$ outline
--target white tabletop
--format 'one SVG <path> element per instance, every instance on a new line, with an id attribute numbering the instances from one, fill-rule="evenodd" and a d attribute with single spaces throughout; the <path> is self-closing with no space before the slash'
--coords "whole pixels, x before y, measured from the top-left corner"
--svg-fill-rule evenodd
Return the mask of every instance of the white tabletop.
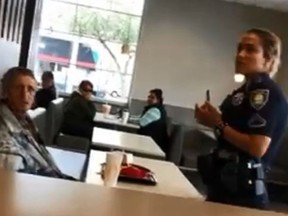
<path id="1" fill-rule="evenodd" d="M 55 162 L 59 168 L 63 173 L 71 176 L 77 179 L 81 179 L 81 175 L 84 168 L 87 155 L 83 153 L 74 152 L 66 150 L 54 148 L 52 147 L 46 147 L 46 148 L 52 156 Z"/>
<path id="2" fill-rule="evenodd" d="M 198 126 L 197 124 L 197 129 L 202 133 L 207 136 L 215 140 L 216 140 L 216 139 L 213 129 L 209 128 L 210 127 L 206 127 L 204 126 L 199 124 Z"/>
<path id="3" fill-rule="evenodd" d="M 161 158 L 165 158 L 165 154 L 160 148 L 153 140 L 151 137 L 123 132 L 113 130 L 94 127 L 93 131 L 92 142 L 92 147 L 99 147 L 108 149 L 121 150 L 133 153 L 138 155 L 150 157 Z"/>
<path id="4" fill-rule="evenodd" d="M 200 201 L 196 199 L 169 196 L 117 188 L 108 188 L 101 186 L 94 185 L 62 180 L 53 178 L 48 178 L 25 174 L 0 171 L 0 183 L 1 187 L 0 200 L 0 216 L 90 216 L 94 215 L 109 216 L 172 216 L 178 215 L 185 216 L 232 216 L 280 216 L 286 214 L 277 213 L 269 211 L 262 211 L 225 205 Z"/>
<path id="5" fill-rule="evenodd" d="M 125 127 L 133 129 L 138 129 L 140 128 L 139 125 L 128 123 L 123 123 L 122 119 L 118 119 L 116 115 L 112 115 L 104 116 L 104 114 L 97 111 L 94 117 L 94 122 L 99 122 L 108 124 L 118 126 Z"/>
<path id="6" fill-rule="evenodd" d="M 185 177 L 181 172 L 174 164 L 170 162 L 137 157 L 134 156 L 133 164 L 135 164 L 146 167 L 156 174 L 155 176 L 158 182 L 156 186 L 143 185 L 139 184 L 131 183 L 118 182 L 116 187 L 121 188 L 152 193 L 179 197 L 202 198 L 199 192 L 194 187 Z M 101 164 L 105 162 L 106 156 L 106 152 L 91 150 L 87 172 L 86 180 L 85 182 L 90 184 L 103 185 L 103 182 L 100 174 L 101 170 Z"/>

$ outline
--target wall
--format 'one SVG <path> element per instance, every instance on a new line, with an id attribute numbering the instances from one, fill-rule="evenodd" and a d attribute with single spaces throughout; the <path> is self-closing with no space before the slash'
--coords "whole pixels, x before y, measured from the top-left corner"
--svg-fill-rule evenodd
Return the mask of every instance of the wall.
<path id="1" fill-rule="evenodd" d="M 171 0 L 146 0 L 146 4 L 144 12 L 142 31 L 136 58 L 135 75 L 132 90 L 132 98 L 138 100 L 146 99 L 147 91 L 152 88 L 159 87 L 163 89 L 165 93 L 165 102 L 170 105 L 187 108 L 192 108 L 196 102 L 204 101 L 206 89 L 210 89 L 212 100 L 215 104 L 219 104 L 226 94 L 237 86 L 233 81 L 233 73 L 234 69 L 233 64 L 236 47 L 236 43 L 241 33 L 251 27 L 261 27 L 268 28 L 279 34 L 283 40 L 285 47 L 288 41 L 288 31 L 286 25 L 288 18 L 288 14 L 270 10 L 228 2 L 217 0 L 183 0 L 179 1 Z M 284 64 L 283 73 L 288 67 Z M 176 117 L 178 113 L 173 113 Z M 283 54 L 287 56 L 287 52 Z M 178 112 L 176 108 L 174 112 Z"/>
<path id="2" fill-rule="evenodd" d="M 24 17 L 26 4 L 26 0 L 13 0 L 15 1 L 7 0 L 0 0 L 0 51 L 1 49 L 0 56 L 0 78 L 5 71 L 9 68 L 13 66 L 17 66 L 19 62 L 20 50 L 20 44 L 22 37 L 22 32 L 24 21 Z"/>
<path id="3" fill-rule="evenodd" d="M 18 65 L 19 59 L 20 45 L 14 42 L 10 42 L 0 38 L 0 51 L 1 49 L 0 56 L 1 61 L 0 64 L 0 78 L 4 72 L 9 68 L 13 66 Z"/>

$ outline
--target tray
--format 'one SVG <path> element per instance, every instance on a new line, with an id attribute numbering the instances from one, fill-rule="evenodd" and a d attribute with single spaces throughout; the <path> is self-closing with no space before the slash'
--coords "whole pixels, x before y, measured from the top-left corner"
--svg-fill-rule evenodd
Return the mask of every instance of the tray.
<path id="1" fill-rule="evenodd" d="M 130 165 L 123 164 L 121 168 L 120 174 L 118 180 L 118 181 L 127 182 L 131 183 L 148 185 L 153 186 L 157 185 L 157 179 L 155 178 L 155 174 L 150 170 L 149 169 L 139 165 L 135 164 L 128 164 Z M 145 172 L 145 176 L 143 177 L 139 177 L 131 175 L 127 175 L 122 173 L 123 169 L 127 169 L 129 166 L 129 168 L 133 167 L 139 169 L 143 172 Z M 104 163 L 102 164 L 102 168 L 101 175 L 103 176 L 104 171 L 105 167 L 106 164 Z"/>

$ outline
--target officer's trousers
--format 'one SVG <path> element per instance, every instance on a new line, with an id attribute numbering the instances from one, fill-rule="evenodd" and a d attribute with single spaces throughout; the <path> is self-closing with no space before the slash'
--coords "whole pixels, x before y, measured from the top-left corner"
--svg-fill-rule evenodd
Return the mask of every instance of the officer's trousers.
<path id="1" fill-rule="evenodd" d="M 222 185 L 211 185 L 207 186 L 207 196 L 206 201 L 216 202 L 225 204 L 234 205 L 245 207 L 261 209 L 268 209 L 269 199 L 267 191 L 264 193 L 260 195 L 252 194 L 244 194 L 238 195 L 233 193 L 229 193 L 226 189 L 220 186 Z"/>

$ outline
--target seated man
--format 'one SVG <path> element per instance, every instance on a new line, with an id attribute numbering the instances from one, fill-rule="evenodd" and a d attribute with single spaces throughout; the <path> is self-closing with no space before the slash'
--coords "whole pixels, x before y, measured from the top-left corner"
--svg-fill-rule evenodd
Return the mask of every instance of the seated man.
<path id="1" fill-rule="evenodd" d="M 48 107 L 48 106 L 52 100 L 56 99 L 56 90 L 54 82 L 54 76 L 52 72 L 50 71 L 45 71 L 42 75 L 42 89 L 39 89 L 36 94 L 35 99 L 35 107 L 42 107 L 47 109 Z"/>
<path id="2" fill-rule="evenodd" d="M 147 100 L 147 105 L 138 121 L 140 126 L 139 134 L 146 135 L 152 137 L 153 139 L 166 154 L 168 153 L 169 149 L 169 140 L 167 130 L 167 114 L 165 108 L 163 104 L 163 94 L 161 89 L 152 89 L 149 93 Z"/>
<path id="3" fill-rule="evenodd" d="M 32 71 L 28 69 L 19 67 L 15 67 L 8 70 L 4 75 L 2 81 L 2 93 L 3 98 L 0 103 L 0 168 L 27 173 L 59 178 L 72 179 L 72 177 L 68 177 L 59 170 L 49 153 L 44 147 L 38 143 L 38 131 L 31 120 L 26 113 L 31 107 L 34 100 L 36 89 L 36 81 Z"/>

